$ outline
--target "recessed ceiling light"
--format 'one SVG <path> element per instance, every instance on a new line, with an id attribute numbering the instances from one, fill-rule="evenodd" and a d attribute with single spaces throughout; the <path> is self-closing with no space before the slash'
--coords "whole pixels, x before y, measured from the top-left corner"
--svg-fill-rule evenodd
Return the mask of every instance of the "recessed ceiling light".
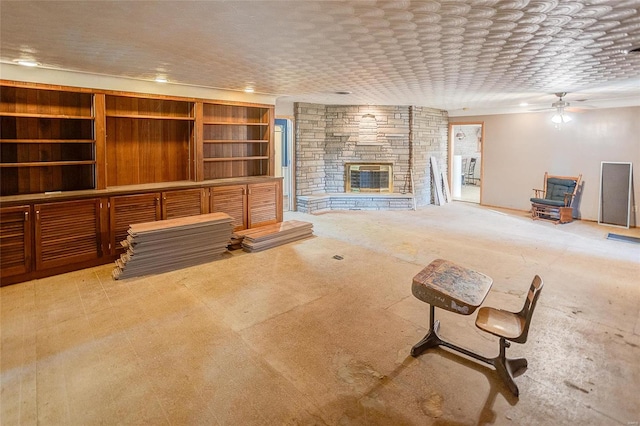
<path id="1" fill-rule="evenodd" d="M 526 102 L 523 102 L 519 104 L 520 107 L 524 107 L 530 105 Z"/>
<path id="2" fill-rule="evenodd" d="M 166 83 L 167 81 L 168 80 L 164 77 L 156 77 L 155 82 L 162 83 Z"/>
<path id="3" fill-rule="evenodd" d="M 36 67 L 40 64 L 36 62 L 31 60 L 27 60 L 19 59 L 21 60 L 16 60 L 15 62 L 20 65 L 30 67 Z"/>
<path id="4" fill-rule="evenodd" d="M 244 92 L 249 93 L 253 93 L 254 91 L 254 89 L 250 87 L 248 87 L 244 89 Z"/>

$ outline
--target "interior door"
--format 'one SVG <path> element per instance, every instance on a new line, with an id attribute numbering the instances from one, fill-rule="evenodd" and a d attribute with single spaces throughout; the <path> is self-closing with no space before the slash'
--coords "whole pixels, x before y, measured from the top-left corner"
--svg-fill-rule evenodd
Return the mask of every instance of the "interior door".
<path id="1" fill-rule="evenodd" d="M 481 203 L 482 196 L 483 174 L 484 122 L 460 122 L 449 124 L 449 152 L 450 164 L 449 162 L 451 192 L 453 200 L 477 203 Z"/>
<path id="2" fill-rule="evenodd" d="M 292 121 L 289 119 L 275 119 L 275 126 L 274 144 L 275 148 L 275 177 L 283 177 L 282 194 L 283 192 L 283 211 L 290 211 L 293 207 L 291 202 L 292 186 L 292 175 L 293 173 L 291 160 L 292 156 Z"/>

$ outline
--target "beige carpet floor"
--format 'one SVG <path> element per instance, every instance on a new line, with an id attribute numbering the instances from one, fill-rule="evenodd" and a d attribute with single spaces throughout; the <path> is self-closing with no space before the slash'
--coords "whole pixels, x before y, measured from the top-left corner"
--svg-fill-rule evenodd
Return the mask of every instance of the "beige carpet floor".
<path id="1" fill-rule="evenodd" d="M 336 211 L 314 216 L 288 212 L 284 218 L 313 222 L 315 237 L 258 253 L 234 252 L 221 261 L 158 275 L 117 281 L 111 280 L 112 265 L 108 265 L 0 288 L 0 425 L 184 424 L 259 425 L 291 424 L 368 425 L 562 425 L 631 425 L 640 422 L 640 245 L 605 239 L 608 231 L 640 236 L 638 230 L 622 230 L 579 221 L 563 225 L 531 220 L 524 212 L 498 211 L 466 202 L 403 212 Z M 516 379 L 521 397 L 514 398 L 489 367 L 443 349 L 433 349 L 414 359 L 409 349 L 427 333 L 429 306 L 411 296 L 411 278 L 435 258 L 444 258 L 489 275 L 495 282 L 484 304 L 518 311 L 533 276 L 538 273 L 546 281 L 526 344 L 513 344 L 507 355 L 529 359 L 529 369 Z M 491 357 L 498 353 L 497 339 L 474 328 L 475 314 L 467 316 L 437 311 L 443 337 Z"/>

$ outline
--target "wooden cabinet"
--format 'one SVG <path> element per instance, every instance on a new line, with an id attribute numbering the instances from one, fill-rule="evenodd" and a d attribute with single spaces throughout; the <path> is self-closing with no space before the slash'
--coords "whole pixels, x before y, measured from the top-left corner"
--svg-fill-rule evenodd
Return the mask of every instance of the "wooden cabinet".
<path id="1" fill-rule="evenodd" d="M 59 202 L 34 205 L 35 221 L 35 263 L 37 269 L 52 268 L 69 264 L 85 262 L 96 259 L 102 255 L 100 214 L 101 206 L 100 199 L 87 199 L 75 201 Z"/>
<path id="2" fill-rule="evenodd" d="M 247 229 L 247 185 L 232 185 L 228 186 L 214 187 L 210 188 L 210 213 L 222 212 L 227 214 L 233 218 L 234 231 Z"/>
<path id="3" fill-rule="evenodd" d="M 210 188 L 210 212 L 223 212 L 233 217 L 234 231 L 276 223 L 282 221 L 282 180 L 275 180 L 266 182 L 243 185 L 235 185 L 215 187 Z"/>
<path id="4" fill-rule="evenodd" d="M 249 184 L 247 190 L 248 194 L 247 199 L 247 209 L 248 227 L 252 228 L 280 222 L 282 221 L 282 180 L 268 182 Z"/>
<path id="5" fill-rule="evenodd" d="M 187 101 L 106 95 L 106 128 L 107 186 L 116 186 L 191 180 L 195 175 L 191 167 L 194 148 L 193 140 L 194 126 L 193 103 Z"/>
<path id="6" fill-rule="evenodd" d="M 0 268 L 4 277 L 28 273 L 31 269 L 31 251 L 32 247 L 31 240 L 31 206 L 18 206 L 14 207 L 0 208 Z"/>
<path id="7" fill-rule="evenodd" d="M 0 91 L 0 196 L 60 191 L 69 191 L 95 188 L 95 148 L 93 98 L 91 93 L 25 87 L 3 86 Z"/>
<path id="8" fill-rule="evenodd" d="M 128 195 L 111 197 L 109 201 L 110 215 L 110 244 L 111 252 L 121 251 L 121 247 L 120 242 L 126 239 L 128 229 L 131 224 L 160 220 L 162 213 L 160 199 L 161 193 L 147 193 L 145 194 Z"/>
<path id="9" fill-rule="evenodd" d="M 189 189 L 131 195 L 127 195 L 111 197 L 109 201 L 111 230 L 110 241 L 112 252 L 121 251 L 121 241 L 127 237 L 127 232 L 131 224 L 203 214 L 207 209 L 203 189 Z"/>
<path id="10" fill-rule="evenodd" d="M 202 214 L 207 212 L 207 207 L 205 199 L 205 191 L 199 188 L 193 189 L 166 191 L 162 193 L 162 219 L 170 219 Z"/>
<path id="11" fill-rule="evenodd" d="M 203 180 L 234 177 L 265 176 L 272 174 L 273 166 L 272 142 L 273 122 L 273 108 L 265 106 L 235 105 L 228 105 L 204 103 L 202 107 Z"/>

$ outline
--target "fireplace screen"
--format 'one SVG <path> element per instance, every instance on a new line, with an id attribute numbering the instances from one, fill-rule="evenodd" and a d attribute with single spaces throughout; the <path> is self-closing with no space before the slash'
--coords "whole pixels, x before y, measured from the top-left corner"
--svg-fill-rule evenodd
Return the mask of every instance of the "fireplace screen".
<path id="1" fill-rule="evenodd" d="M 345 165 L 346 179 L 346 185 L 345 192 L 393 192 L 393 176 L 391 164 L 375 164 L 349 163 Z"/>

